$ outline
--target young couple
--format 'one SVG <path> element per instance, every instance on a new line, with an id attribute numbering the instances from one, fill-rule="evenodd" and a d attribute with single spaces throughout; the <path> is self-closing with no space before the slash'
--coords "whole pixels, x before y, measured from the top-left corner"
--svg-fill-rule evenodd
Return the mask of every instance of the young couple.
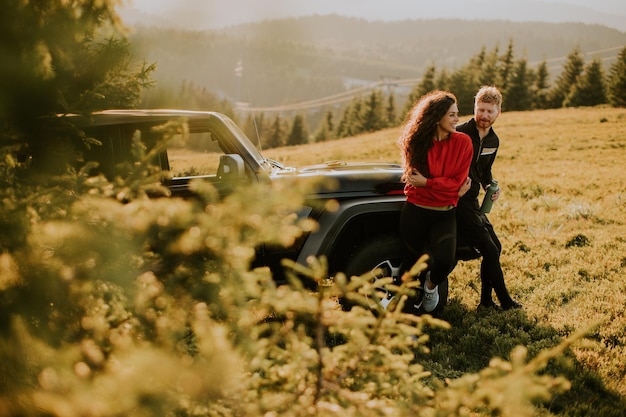
<path id="1" fill-rule="evenodd" d="M 483 257 L 481 267 L 481 296 L 480 307 L 497 308 L 491 297 L 491 291 L 495 291 L 503 309 L 520 308 L 519 304 L 512 300 L 506 288 L 500 262 L 501 245 L 487 217 L 480 210 L 477 199 L 481 186 L 486 187 L 492 181 L 491 169 L 500 141 L 491 127 L 501 112 L 502 95 L 495 87 L 488 86 L 480 88 L 475 98 L 474 117 L 464 124 L 457 126 L 460 120 L 456 98 L 451 92 L 437 90 L 424 95 L 411 109 L 403 126 L 399 142 L 402 151 L 406 201 L 401 214 L 400 227 L 402 238 L 410 255 L 414 259 L 425 253 L 429 254 L 429 267 L 424 284 L 422 307 L 427 312 L 435 311 L 439 303 L 438 285 L 445 280 L 456 264 L 457 222 L 465 239 L 479 249 Z M 491 199 L 496 200 L 500 197 L 498 191 Z"/>

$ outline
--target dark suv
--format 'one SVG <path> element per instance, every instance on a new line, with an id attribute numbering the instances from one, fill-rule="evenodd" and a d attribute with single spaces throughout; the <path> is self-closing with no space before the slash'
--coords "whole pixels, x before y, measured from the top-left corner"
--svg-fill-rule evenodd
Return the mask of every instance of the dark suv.
<path id="1" fill-rule="evenodd" d="M 259 150 L 229 117 L 215 112 L 168 110 L 110 110 L 94 113 L 90 117 L 76 116 L 65 116 L 90 137 L 96 138 L 102 146 L 92 146 L 83 159 L 99 162 L 98 170 L 110 178 L 114 178 L 125 165 L 133 162 L 132 142 L 140 138 L 158 169 L 162 184 L 168 187 L 172 195 L 186 198 L 193 197 L 188 184 L 191 180 L 201 178 L 212 183 L 222 193 L 229 193 L 236 184 L 263 181 L 279 181 L 283 178 L 297 176 L 331 178 L 336 187 L 321 187 L 307 199 L 299 214 L 315 220 L 320 227 L 298 240 L 291 248 L 258 247 L 257 263 L 270 266 L 277 280 L 283 279 L 280 260 L 286 257 L 304 265 L 310 256 L 327 258 L 331 277 L 341 271 L 349 276 L 358 275 L 379 268 L 383 276 L 399 277 L 401 273 L 403 248 L 398 231 L 399 215 L 405 200 L 401 180 L 401 166 L 393 163 L 347 163 L 339 161 L 299 168 L 287 167 L 263 156 Z M 163 135 L 167 134 L 169 124 L 183 121 L 188 133 L 184 137 L 176 133 L 167 141 L 168 147 L 159 147 Z M 442 302 L 447 300 L 447 282 L 440 286 Z M 334 200 L 333 210 L 328 210 L 327 200 Z"/>

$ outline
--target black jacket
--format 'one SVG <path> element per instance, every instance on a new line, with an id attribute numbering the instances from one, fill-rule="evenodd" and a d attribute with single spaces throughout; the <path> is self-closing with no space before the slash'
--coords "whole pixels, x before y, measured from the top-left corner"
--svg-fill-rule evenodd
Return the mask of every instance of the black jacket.
<path id="1" fill-rule="evenodd" d="M 474 118 L 468 121 L 457 126 L 455 130 L 468 134 L 472 140 L 474 154 L 470 169 L 469 176 L 471 180 L 471 189 L 461 198 L 467 201 L 474 200 L 478 197 L 481 185 L 483 189 L 487 187 L 493 179 L 491 169 L 496 157 L 499 145 L 499 138 L 492 127 L 489 132 L 481 142 Z"/>

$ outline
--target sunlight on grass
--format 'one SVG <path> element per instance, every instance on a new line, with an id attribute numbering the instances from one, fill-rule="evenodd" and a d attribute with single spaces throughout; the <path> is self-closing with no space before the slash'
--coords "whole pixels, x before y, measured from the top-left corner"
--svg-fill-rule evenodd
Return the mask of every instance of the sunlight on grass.
<path id="1" fill-rule="evenodd" d="M 575 350 L 576 357 L 587 367 L 600 375 L 609 389 L 626 397 L 626 371 L 623 364 L 626 347 L 626 280 L 623 272 L 626 265 L 626 171 L 623 166 L 626 149 L 626 109 L 600 108 L 571 108 L 537 112 L 521 112 L 503 113 L 495 127 L 501 139 L 501 146 L 493 171 L 502 188 L 502 196 L 489 216 L 503 244 L 502 263 L 508 288 L 514 297 L 522 303 L 529 320 L 543 326 L 549 326 L 564 337 L 591 323 L 602 322 L 601 326 L 592 337 L 595 347 L 591 350 Z M 288 164 L 297 166 L 320 163 L 333 159 L 353 161 L 400 161 L 397 145 L 398 128 L 342 140 L 269 150 L 267 155 Z M 479 261 L 459 262 L 450 279 L 450 301 L 473 312 L 479 300 Z"/>
<path id="2" fill-rule="evenodd" d="M 484 358 L 460 359 L 464 365 L 445 364 L 446 359 L 461 352 L 437 354 L 436 348 L 431 366 L 439 377 L 453 376 L 460 368 L 468 371 L 489 359 L 489 355 L 506 356 L 516 344 L 531 345 L 531 349 L 540 350 L 556 336 L 566 337 L 599 321 L 601 326 L 591 335 L 592 349 L 575 349 L 574 354 L 581 367 L 600 376 L 607 389 L 626 397 L 626 370 L 622 364 L 626 348 L 626 282 L 623 271 L 626 267 L 626 171 L 622 168 L 626 150 L 626 109 L 599 107 L 595 108 L 568 108 L 548 111 L 503 113 L 495 126 L 502 142 L 493 172 L 502 189 L 502 195 L 489 216 L 503 245 L 501 260 L 508 288 L 514 298 L 523 304 L 524 312 L 505 312 L 503 316 L 485 317 L 461 331 L 468 340 L 455 340 L 452 345 L 464 346 L 467 353 L 482 351 L 482 347 L 472 347 L 471 343 L 492 343 Z M 265 155 L 286 165 L 298 167 L 330 161 L 390 162 L 399 163 L 401 159 L 397 143 L 399 127 L 339 140 L 263 150 Z M 464 327 L 468 326 L 468 311 L 475 312 L 480 296 L 480 261 L 459 262 L 450 276 L 450 316 L 445 319 Z M 208 167 L 206 154 L 181 154 L 176 157 L 182 166 L 191 165 L 184 173 L 215 172 L 215 161 Z M 585 373 L 575 385 L 574 392 L 589 382 Z M 466 312 L 455 318 L 455 308 Z M 486 323 L 494 319 L 492 327 Z M 535 329 L 527 329 L 531 322 Z"/>

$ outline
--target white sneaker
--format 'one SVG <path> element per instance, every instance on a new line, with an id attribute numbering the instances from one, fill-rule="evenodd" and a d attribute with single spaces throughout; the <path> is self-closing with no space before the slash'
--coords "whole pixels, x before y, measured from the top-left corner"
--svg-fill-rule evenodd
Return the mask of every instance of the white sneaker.
<path id="1" fill-rule="evenodd" d="M 426 312 L 432 312 L 437 306 L 439 302 L 438 286 L 431 290 L 430 291 L 425 281 L 424 286 L 422 305 Z"/>

